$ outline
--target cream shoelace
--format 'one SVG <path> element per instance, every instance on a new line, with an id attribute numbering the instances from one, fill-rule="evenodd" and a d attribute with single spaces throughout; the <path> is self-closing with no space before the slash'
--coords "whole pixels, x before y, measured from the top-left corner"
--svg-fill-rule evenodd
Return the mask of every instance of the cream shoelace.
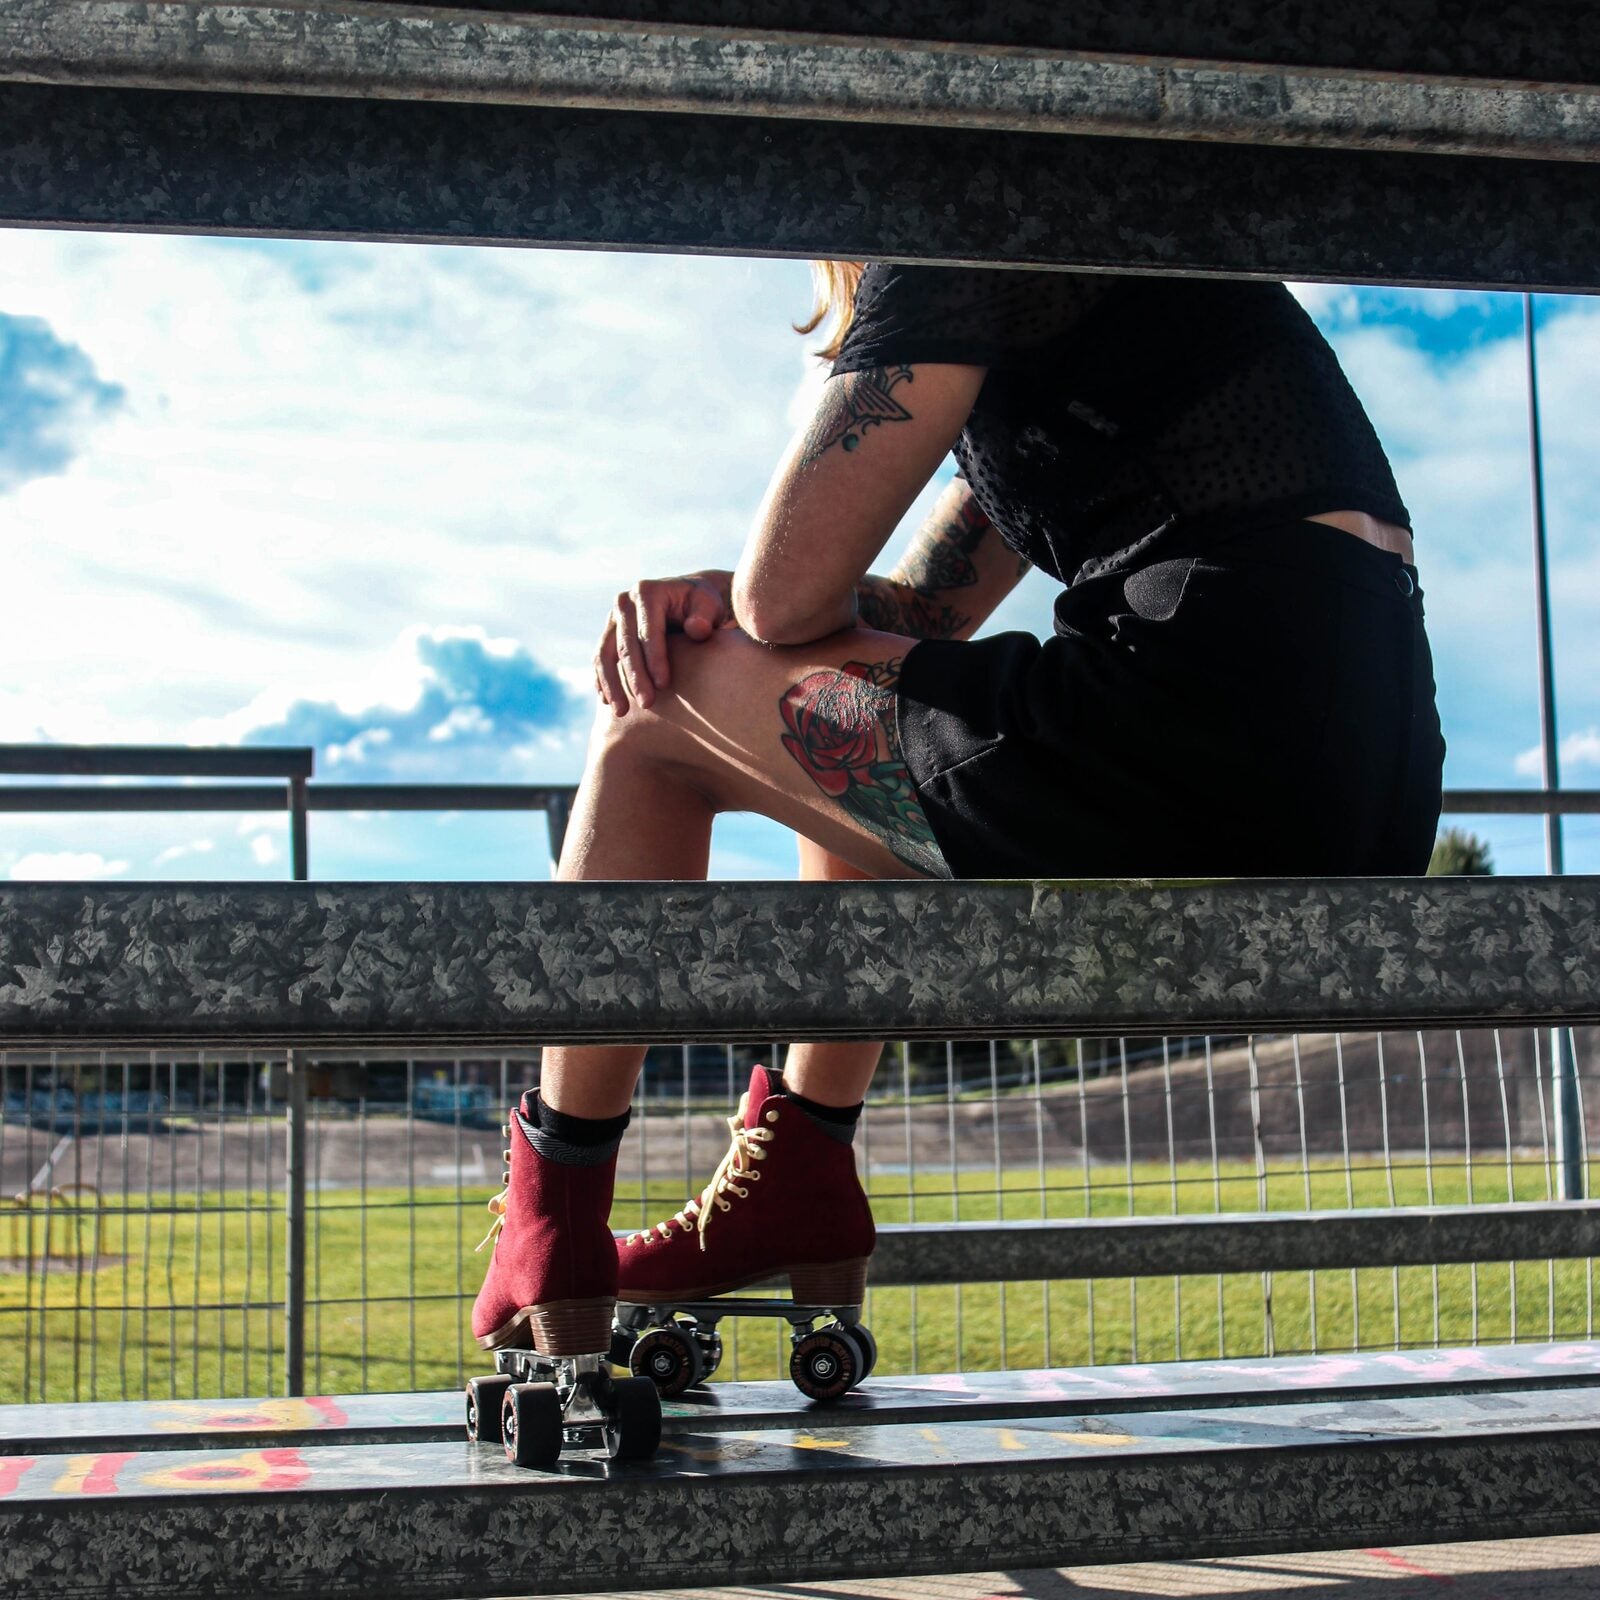
<path id="1" fill-rule="evenodd" d="M 626 1244 L 648 1241 L 652 1233 L 669 1240 L 673 1224 L 685 1232 L 697 1231 L 700 1251 L 705 1251 L 705 1234 L 714 1211 L 728 1211 L 732 1202 L 726 1196 L 746 1197 L 749 1191 L 738 1179 L 753 1182 L 761 1177 L 754 1164 L 766 1157 L 761 1147 L 774 1137 L 773 1129 L 763 1126 L 745 1128 L 748 1095 L 742 1096 L 737 1112 L 726 1120 L 732 1136 L 732 1143 L 712 1177 L 697 1199 L 692 1199 L 671 1219 L 627 1237 Z"/>
<path id="2" fill-rule="evenodd" d="M 504 1226 L 509 1192 L 511 1152 L 509 1145 L 512 1136 L 512 1129 L 508 1123 L 502 1130 L 508 1142 L 508 1147 L 503 1152 L 504 1163 L 503 1180 L 505 1187 L 487 1202 L 487 1209 L 494 1218 L 487 1233 L 475 1248 L 474 1253 L 480 1253 L 487 1246 L 491 1246 Z"/>

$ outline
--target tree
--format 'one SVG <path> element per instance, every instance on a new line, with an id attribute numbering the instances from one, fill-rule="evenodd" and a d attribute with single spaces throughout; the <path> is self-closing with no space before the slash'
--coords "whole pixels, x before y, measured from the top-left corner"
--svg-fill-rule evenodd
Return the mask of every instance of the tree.
<path id="1" fill-rule="evenodd" d="M 1467 876 L 1490 875 L 1495 871 L 1489 844 L 1468 830 L 1452 827 L 1441 832 L 1436 841 L 1427 870 L 1429 876 Z"/>

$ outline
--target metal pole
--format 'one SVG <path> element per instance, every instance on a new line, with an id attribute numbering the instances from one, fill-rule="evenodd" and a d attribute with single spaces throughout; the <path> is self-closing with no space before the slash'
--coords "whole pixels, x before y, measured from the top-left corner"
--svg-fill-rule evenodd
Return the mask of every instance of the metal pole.
<path id="1" fill-rule="evenodd" d="M 1525 292 L 1522 298 L 1526 364 L 1536 610 L 1536 651 L 1539 682 L 1540 738 L 1542 786 L 1547 795 L 1560 787 L 1557 714 L 1537 370 L 1535 311 L 1533 296 Z M 1586 1153 L 1583 1147 L 1580 1089 L 1571 1030 L 1554 1029 L 1551 1036 L 1551 1062 L 1561 1196 L 1566 1199 L 1583 1199 L 1586 1192 Z M 1557 876 L 1565 871 L 1561 813 L 1549 808 L 1545 814 L 1546 871 Z"/>
<path id="2" fill-rule="evenodd" d="M 304 1063 L 296 1050 L 286 1052 L 287 1138 L 285 1192 L 286 1263 L 285 1274 L 285 1393 L 290 1396 L 303 1395 L 305 1368 L 307 1108 L 307 1089 Z"/>
<path id="3" fill-rule="evenodd" d="M 565 835 L 571 812 L 571 801 L 567 796 L 552 794 L 545 805 L 551 855 L 552 876 L 558 871 Z"/>
<path id="4" fill-rule="evenodd" d="M 298 777 L 289 779 L 288 802 L 290 825 L 290 851 L 292 880 L 299 882 L 308 881 L 308 808 L 306 779 Z"/>

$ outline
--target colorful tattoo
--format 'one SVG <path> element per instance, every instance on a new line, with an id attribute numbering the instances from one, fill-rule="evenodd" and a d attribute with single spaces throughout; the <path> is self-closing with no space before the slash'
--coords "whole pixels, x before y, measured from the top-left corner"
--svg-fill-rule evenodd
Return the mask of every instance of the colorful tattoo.
<path id="1" fill-rule="evenodd" d="M 849 815 L 889 848 L 898 859 L 931 878 L 951 876 L 919 801 L 900 748 L 895 719 L 896 692 L 901 662 L 896 659 L 881 663 L 846 662 L 841 669 L 818 669 L 790 687 L 778 703 L 785 729 L 783 745 L 823 792 L 840 803 Z"/>
<path id="2" fill-rule="evenodd" d="M 901 365 L 890 368 L 879 367 L 846 374 L 825 386 L 823 402 L 807 436 L 802 460 L 807 465 L 817 460 L 837 442 L 846 453 L 858 449 L 868 430 L 883 423 L 911 420 L 912 412 L 892 393 L 899 385 L 913 383 L 913 367 Z"/>

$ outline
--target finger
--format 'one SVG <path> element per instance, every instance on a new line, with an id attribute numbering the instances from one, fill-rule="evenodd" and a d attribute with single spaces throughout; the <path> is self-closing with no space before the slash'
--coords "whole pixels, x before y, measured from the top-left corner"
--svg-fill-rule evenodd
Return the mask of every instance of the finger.
<path id="1" fill-rule="evenodd" d="M 648 708 L 654 699 L 654 685 L 645 669 L 631 596 L 625 594 L 618 597 L 614 613 L 617 620 L 616 636 L 618 660 L 623 680 L 634 702 L 642 708 Z"/>
<path id="2" fill-rule="evenodd" d="M 600 650 L 596 658 L 596 670 L 602 686 L 602 696 L 618 717 L 625 715 L 628 708 L 627 696 L 618 673 L 613 624 L 608 621 Z"/>
<path id="3" fill-rule="evenodd" d="M 687 603 L 684 628 L 686 632 L 693 631 L 697 638 L 708 637 L 723 620 L 726 609 L 722 597 L 712 588 L 704 583 L 695 583 Z"/>
<path id="4" fill-rule="evenodd" d="M 642 585 L 632 592 L 637 620 L 639 642 L 642 647 L 644 669 L 655 688 L 665 689 L 670 683 L 670 666 L 666 635 L 665 598 L 656 586 L 651 586 L 649 594 Z"/>

